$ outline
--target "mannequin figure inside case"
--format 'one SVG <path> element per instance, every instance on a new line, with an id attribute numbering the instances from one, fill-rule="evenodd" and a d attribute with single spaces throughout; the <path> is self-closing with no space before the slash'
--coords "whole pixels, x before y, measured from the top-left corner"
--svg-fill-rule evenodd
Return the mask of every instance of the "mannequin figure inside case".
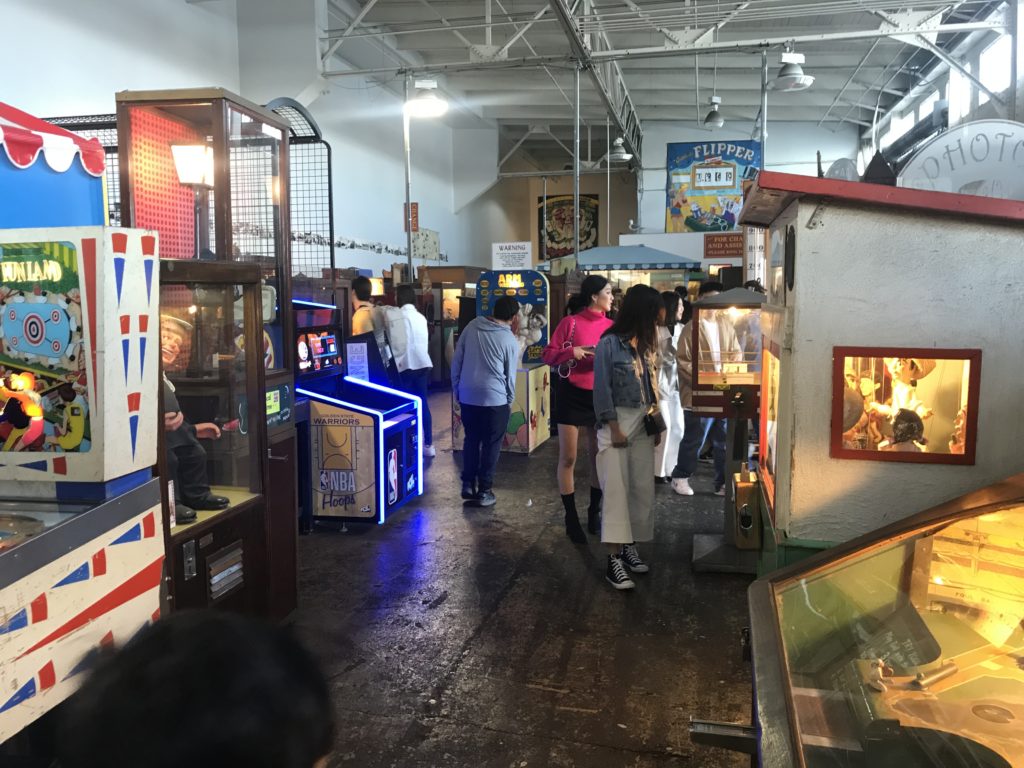
<path id="1" fill-rule="evenodd" d="M 177 521 L 190 522 L 196 519 L 196 510 L 219 510 L 227 507 L 230 501 L 225 497 L 212 494 L 207 476 L 207 455 L 199 439 L 220 439 L 221 429 L 213 422 L 190 423 L 182 411 L 175 393 L 175 388 L 165 374 L 162 380 L 165 440 L 169 478 L 174 481 L 175 509 Z M 170 315 L 161 315 L 161 356 L 165 368 L 174 366 L 194 330 L 190 323 Z"/>

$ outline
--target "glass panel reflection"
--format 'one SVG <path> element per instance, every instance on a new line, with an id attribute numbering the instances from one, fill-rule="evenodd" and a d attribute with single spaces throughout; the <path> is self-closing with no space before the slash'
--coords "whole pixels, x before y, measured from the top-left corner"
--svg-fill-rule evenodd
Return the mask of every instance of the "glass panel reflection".
<path id="1" fill-rule="evenodd" d="M 898 765 L 902 768 L 939 765 L 990 766 L 1024 766 L 1024 507 L 1011 506 L 890 542 L 860 556 L 781 586 L 776 592 L 783 645 L 786 653 L 800 739 L 808 766 Z"/>
<path id="2" fill-rule="evenodd" d="M 699 327 L 699 347 L 697 356 L 698 382 L 703 386 L 715 386 L 756 385 L 760 383 L 761 350 L 762 338 L 760 323 L 760 308 L 744 308 L 730 307 L 726 309 L 697 309 L 696 316 Z"/>
<path id="3" fill-rule="evenodd" d="M 260 490 L 260 477 L 252 471 L 250 437 L 247 430 L 245 352 L 243 338 L 243 293 L 242 286 L 179 284 L 161 284 L 161 352 L 164 371 L 163 392 L 164 424 L 169 476 L 174 480 L 176 501 L 197 509 L 217 509 L 204 503 L 211 495 L 226 497 L 233 504 Z"/>

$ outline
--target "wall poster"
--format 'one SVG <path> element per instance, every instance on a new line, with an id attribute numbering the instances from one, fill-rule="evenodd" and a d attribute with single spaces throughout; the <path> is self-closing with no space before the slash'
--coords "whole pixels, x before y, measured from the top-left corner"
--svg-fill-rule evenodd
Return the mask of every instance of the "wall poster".
<path id="1" fill-rule="evenodd" d="M 755 178 L 760 164 L 761 150 L 759 141 L 732 141 L 671 143 L 667 145 L 666 213 L 665 229 L 666 233 L 687 232 L 720 232 L 739 230 L 737 219 L 743 203 L 742 185 L 744 181 Z"/>
<path id="2" fill-rule="evenodd" d="M 542 258 L 549 259 L 569 255 L 574 253 L 573 195 L 549 195 L 546 199 L 546 218 L 545 214 L 545 200 L 543 196 L 537 199 L 538 224 Z M 599 229 L 599 196 L 594 194 L 581 194 L 579 220 L 580 237 L 579 250 L 583 251 L 597 246 Z"/>

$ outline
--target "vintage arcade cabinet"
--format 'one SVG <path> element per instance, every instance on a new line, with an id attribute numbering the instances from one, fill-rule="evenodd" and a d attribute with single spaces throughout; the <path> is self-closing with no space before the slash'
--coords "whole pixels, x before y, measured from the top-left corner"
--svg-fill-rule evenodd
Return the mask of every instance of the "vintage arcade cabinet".
<path id="1" fill-rule="evenodd" d="M 484 271 L 477 284 L 476 316 L 490 316 L 495 301 L 502 296 L 513 296 L 520 304 L 520 313 L 513 328 L 520 346 L 521 360 L 516 377 L 516 393 L 501 450 L 507 452 L 529 454 L 550 437 L 550 410 L 551 394 L 550 367 L 543 363 L 541 355 L 550 334 L 550 317 L 548 303 L 548 281 L 544 275 L 534 270 Z M 464 436 L 459 405 L 453 392 L 452 401 L 452 445 L 455 450 L 461 450 Z"/>
<path id="2" fill-rule="evenodd" d="M 158 306 L 156 276 L 158 236 L 152 231 L 104 227 L 102 147 L 0 103 L 0 287 L 0 741 L 5 741 L 74 693 L 100 647 L 125 641 L 160 615 L 164 560 L 159 481 L 152 476 L 157 459 Z"/>
<path id="3" fill-rule="evenodd" d="M 219 88 L 202 88 L 176 91 L 122 92 L 116 95 L 123 219 L 136 225 L 152 227 L 162 233 L 161 312 L 189 325 L 185 347 L 165 372 L 192 424 L 209 423 L 217 429 L 199 437 L 208 456 L 207 471 L 216 494 L 230 500 L 226 510 L 202 510 L 197 523 L 179 525 L 170 532 L 174 607 L 218 606 L 283 617 L 294 608 L 296 599 L 297 451 L 294 422 L 294 335 L 290 305 L 290 271 L 287 185 L 288 173 L 287 125 L 279 115 Z M 267 482 L 272 465 L 275 483 Z"/>
<path id="4" fill-rule="evenodd" d="M 761 307 L 765 300 L 764 294 L 742 288 L 734 288 L 715 295 L 709 295 L 694 303 L 690 331 L 692 398 L 693 412 L 701 416 L 728 419 L 725 480 L 725 534 L 698 534 L 694 535 L 693 568 L 698 571 L 756 573 L 757 551 L 760 547 L 760 518 L 756 480 L 748 468 L 749 451 L 748 420 L 757 419 L 760 399 Z M 710 328 L 715 342 L 705 341 L 710 338 L 704 328 Z"/>
<path id="5" fill-rule="evenodd" d="M 1017 418 L 1020 374 L 1019 309 L 1023 296 L 1018 278 L 1020 237 L 1024 234 L 1024 202 L 891 187 L 766 172 L 755 182 L 740 222 L 769 228 L 766 268 L 768 299 L 761 312 L 763 348 L 759 469 L 764 528 L 760 571 L 767 572 L 818 549 L 851 539 L 951 497 L 996 481 L 1018 470 L 1024 423 Z M 896 496 L 904 502 L 898 507 L 883 502 Z"/>

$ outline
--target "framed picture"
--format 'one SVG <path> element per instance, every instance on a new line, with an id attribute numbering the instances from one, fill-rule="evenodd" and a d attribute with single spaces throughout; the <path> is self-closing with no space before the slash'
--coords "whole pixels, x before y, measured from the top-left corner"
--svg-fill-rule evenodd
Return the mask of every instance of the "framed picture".
<path id="1" fill-rule="evenodd" d="M 981 349 L 957 349 L 853 347 L 835 347 L 833 351 L 833 390 L 830 454 L 833 458 L 970 465 L 975 463 L 976 432 L 981 366 Z"/>
<path id="2" fill-rule="evenodd" d="M 572 195 L 551 195 L 546 198 L 538 196 L 538 222 L 541 251 L 545 259 L 550 259 L 575 253 L 574 233 L 574 201 Z M 597 246 L 599 231 L 599 195 L 581 193 L 579 203 L 579 251 L 583 251 Z"/>

